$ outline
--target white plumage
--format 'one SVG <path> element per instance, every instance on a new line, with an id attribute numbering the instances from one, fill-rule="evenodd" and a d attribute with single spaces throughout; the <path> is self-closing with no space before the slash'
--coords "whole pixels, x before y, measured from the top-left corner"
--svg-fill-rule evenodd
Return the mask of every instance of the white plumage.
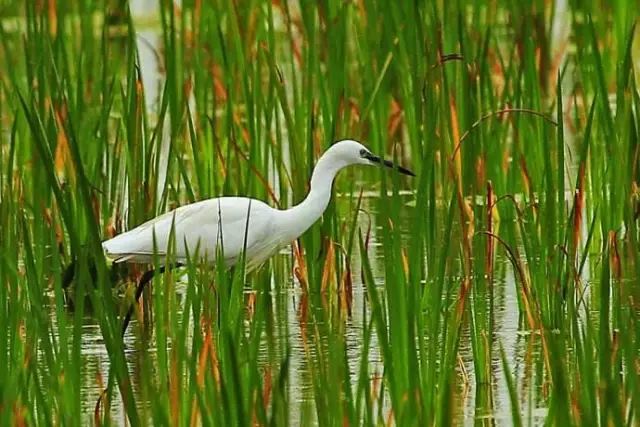
<path id="1" fill-rule="evenodd" d="M 382 164 L 409 175 L 413 173 L 371 154 L 369 150 L 356 141 L 344 140 L 331 146 L 318 161 L 312 176 L 309 195 L 299 204 L 287 210 L 274 209 L 259 200 L 242 197 L 223 197 L 210 199 L 183 206 L 150 220 L 131 230 L 103 242 L 102 246 L 108 256 L 116 262 L 130 262 L 147 263 L 152 261 L 154 248 L 161 262 L 166 255 L 169 248 L 172 227 L 175 235 L 175 262 L 184 262 L 190 257 L 198 256 L 213 263 L 218 253 L 222 255 L 227 266 L 235 265 L 246 246 L 246 261 L 248 269 L 253 269 L 265 261 L 279 249 L 287 245 L 301 235 L 322 215 L 330 200 L 332 183 L 337 173 L 345 167 L 354 164 Z"/>

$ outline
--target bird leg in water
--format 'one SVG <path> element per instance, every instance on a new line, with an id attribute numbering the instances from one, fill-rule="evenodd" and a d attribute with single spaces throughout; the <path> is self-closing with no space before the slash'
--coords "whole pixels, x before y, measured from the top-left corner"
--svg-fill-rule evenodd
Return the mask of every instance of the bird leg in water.
<path id="1" fill-rule="evenodd" d="M 163 274 L 167 268 L 166 264 L 156 269 L 152 269 L 145 272 L 142 276 L 137 286 L 135 294 L 135 302 L 130 305 L 124 319 L 122 329 L 122 336 L 124 336 L 131 319 L 135 305 L 138 303 L 144 289 L 147 284 L 153 279 L 156 274 Z M 179 263 L 174 264 L 170 264 L 168 267 L 170 271 L 171 270 L 182 266 L 183 265 Z"/>

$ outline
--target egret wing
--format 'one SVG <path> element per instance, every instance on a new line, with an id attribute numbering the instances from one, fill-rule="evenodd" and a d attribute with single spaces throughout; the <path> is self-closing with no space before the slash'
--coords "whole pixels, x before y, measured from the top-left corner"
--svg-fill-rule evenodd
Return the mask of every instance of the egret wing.
<path id="1" fill-rule="evenodd" d="M 154 252 L 154 238 L 157 255 L 161 256 L 166 255 L 170 242 L 172 227 L 175 234 L 175 255 L 178 261 L 185 261 L 188 255 L 194 257 L 197 250 L 199 256 L 213 262 L 220 248 L 228 264 L 234 264 L 245 246 L 245 234 L 246 238 L 247 256 L 264 244 L 264 240 L 271 234 L 273 209 L 259 200 L 237 197 L 223 197 L 194 203 L 176 209 L 151 220 L 129 231 L 104 242 L 103 246 L 108 256 L 117 261 L 150 262 Z"/>

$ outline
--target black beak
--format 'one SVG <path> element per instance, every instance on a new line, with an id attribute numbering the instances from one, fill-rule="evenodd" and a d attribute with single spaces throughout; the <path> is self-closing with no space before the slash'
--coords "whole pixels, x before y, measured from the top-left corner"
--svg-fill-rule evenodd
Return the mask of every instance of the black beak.
<path id="1" fill-rule="evenodd" d="M 379 157 L 372 154 L 368 152 L 363 155 L 363 157 L 374 163 L 377 163 L 389 168 L 396 170 L 401 173 L 407 175 L 412 176 L 416 175 L 410 170 L 398 165 L 396 165 L 392 162 L 388 160 L 384 160 Z"/>

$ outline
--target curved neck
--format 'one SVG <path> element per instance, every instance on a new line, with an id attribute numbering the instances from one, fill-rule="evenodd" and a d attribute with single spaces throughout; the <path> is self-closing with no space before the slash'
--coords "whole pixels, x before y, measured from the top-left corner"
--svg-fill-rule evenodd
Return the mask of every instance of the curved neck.
<path id="1" fill-rule="evenodd" d="M 327 156 L 323 156 L 318 162 L 313 172 L 310 184 L 310 190 L 306 198 L 299 204 L 289 209 L 281 211 L 281 219 L 286 225 L 281 229 L 285 230 L 282 240 L 283 244 L 287 244 L 296 239 L 308 229 L 320 218 L 327 207 L 331 197 L 332 183 L 337 173 L 346 165 L 341 162 L 332 161 Z"/>

